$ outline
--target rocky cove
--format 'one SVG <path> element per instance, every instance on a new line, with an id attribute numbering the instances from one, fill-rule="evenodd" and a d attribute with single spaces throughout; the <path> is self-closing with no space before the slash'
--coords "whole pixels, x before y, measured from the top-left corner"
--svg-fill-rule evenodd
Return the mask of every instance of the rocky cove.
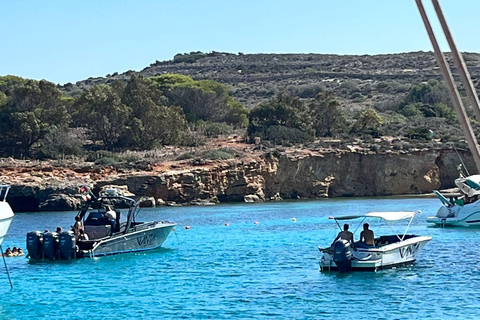
<path id="1" fill-rule="evenodd" d="M 144 206 L 167 205 L 208 205 L 217 203 L 246 201 L 250 202 L 286 199 L 307 199 L 337 197 L 389 196 L 394 195 L 427 194 L 434 190 L 454 187 L 453 180 L 458 177 L 457 165 L 461 162 L 453 149 L 424 148 L 405 151 L 384 150 L 376 152 L 351 146 L 347 148 L 300 148 L 264 149 L 248 145 L 242 145 L 243 155 L 229 160 L 207 160 L 197 159 L 164 161 L 146 166 L 142 169 L 117 169 L 111 166 L 99 167 L 89 163 L 71 161 L 57 162 L 23 161 L 3 158 L 0 164 L 1 181 L 12 186 L 7 200 L 16 212 L 78 210 L 82 201 L 77 189 L 85 183 L 97 194 L 102 187 L 113 186 L 126 190 L 138 198 L 142 197 Z M 474 168 L 469 151 L 459 151 L 468 168 Z"/>

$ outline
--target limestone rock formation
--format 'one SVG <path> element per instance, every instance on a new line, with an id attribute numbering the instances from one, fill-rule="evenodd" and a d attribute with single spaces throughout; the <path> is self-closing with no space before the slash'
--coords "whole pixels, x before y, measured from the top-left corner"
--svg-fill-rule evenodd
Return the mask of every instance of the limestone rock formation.
<path id="1" fill-rule="evenodd" d="M 149 197 L 149 206 L 190 204 L 199 205 L 207 205 L 226 202 L 261 201 L 276 199 L 319 198 L 353 196 L 380 196 L 430 193 L 434 190 L 452 187 L 454 179 L 458 177 L 457 166 L 459 162 L 457 155 L 451 150 L 419 150 L 411 152 L 387 152 L 383 153 L 333 150 L 326 152 L 316 152 L 296 149 L 291 152 L 268 152 L 259 157 L 221 161 L 179 170 L 146 171 L 99 175 L 99 179 L 92 179 L 93 174 L 84 173 L 89 176 L 56 178 L 39 174 L 12 178 L 16 175 L 1 176 L 3 181 L 12 185 L 8 200 L 15 211 L 60 210 L 78 210 L 81 204 L 78 187 L 87 182 L 95 194 L 108 188 L 117 188 L 127 195 L 139 197 Z M 469 167 L 473 167 L 471 156 L 467 153 L 462 155 Z"/>

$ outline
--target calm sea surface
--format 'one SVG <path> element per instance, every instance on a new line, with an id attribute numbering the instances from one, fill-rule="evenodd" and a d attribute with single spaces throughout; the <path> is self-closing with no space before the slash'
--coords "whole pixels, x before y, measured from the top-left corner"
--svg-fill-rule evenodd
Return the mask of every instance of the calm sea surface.
<path id="1" fill-rule="evenodd" d="M 136 254 L 128 254 L 67 262 L 51 262 L 31 263 L 24 257 L 6 258 L 14 286 L 11 291 L 2 262 L 0 266 L 0 319 L 155 319 L 342 319 L 480 319 L 480 230 L 429 227 L 425 221 L 426 216 L 434 215 L 440 204 L 437 199 L 413 198 L 377 198 L 225 205 L 202 207 L 172 207 L 142 210 L 140 214 L 145 220 L 164 219 L 178 222 L 178 226 L 159 250 Z M 342 274 L 319 272 L 319 253 L 316 246 L 328 246 L 338 232 L 330 215 L 365 213 L 371 211 L 413 211 L 421 210 L 412 224 L 409 232 L 433 237 L 420 254 L 419 260 L 412 266 L 380 271 Z M 44 213 L 17 213 L 2 248 L 25 245 L 25 236 L 28 231 L 71 227 L 76 212 Z M 371 228 L 378 234 L 392 232 L 378 222 L 371 222 Z M 403 232 L 405 224 L 394 224 L 395 231 Z M 358 240 L 360 229 L 354 236 Z"/>

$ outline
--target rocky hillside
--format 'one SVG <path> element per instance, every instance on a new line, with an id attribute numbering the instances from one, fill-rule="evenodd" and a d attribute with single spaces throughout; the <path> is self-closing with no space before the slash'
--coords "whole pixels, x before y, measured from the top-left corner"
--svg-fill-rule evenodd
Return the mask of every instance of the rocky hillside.
<path id="1" fill-rule="evenodd" d="M 91 85 L 110 82 L 116 79 L 127 79 L 132 74 L 140 74 L 147 77 L 169 73 L 175 73 L 188 75 L 195 79 L 212 79 L 227 85 L 233 97 L 251 108 L 281 92 L 286 92 L 305 98 L 310 98 L 319 92 L 328 89 L 333 90 L 343 101 L 344 105 L 352 109 L 393 101 L 404 94 L 412 84 L 416 84 L 433 79 L 441 79 L 433 52 L 417 52 L 396 54 L 374 55 L 285 54 L 233 54 L 213 52 L 209 54 L 201 54 L 177 55 L 174 60 L 154 63 L 140 71 L 129 71 L 122 74 L 114 74 L 101 78 L 91 78 L 61 87 L 68 93 L 74 94 Z M 464 58 L 475 83 L 479 85 L 480 73 L 480 55 L 475 53 L 465 53 Z M 447 60 L 451 60 L 447 54 Z"/>
<path id="2" fill-rule="evenodd" d="M 136 164 L 100 166 L 88 162 L 66 161 L 19 161 L 5 158 L 0 164 L 0 180 L 13 186 L 8 201 L 16 211 L 59 210 L 70 210 L 79 208 L 81 200 L 77 193 L 78 186 L 88 184 L 96 191 L 109 184 L 126 188 L 137 196 L 149 197 L 149 204 L 207 204 L 233 201 L 358 196 L 378 196 L 429 193 L 433 190 L 453 187 L 453 181 L 458 175 L 456 168 L 459 161 L 453 149 L 437 139 L 412 143 L 402 138 L 385 137 L 359 142 L 354 136 L 347 140 L 320 139 L 308 145 L 268 148 L 272 146 L 244 144 L 243 135 L 210 140 L 206 145 L 195 148 L 166 147 L 152 159 L 146 156 Z M 93 78 L 62 86 L 63 90 L 72 96 L 93 85 L 128 79 L 133 72 L 147 77 L 168 73 L 186 74 L 195 79 L 211 79 L 226 84 L 235 98 L 251 108 L 283 91 L 302 98 L 310 98 L 327 89 L 334 91 L 340 99 L 344 108 L 352 111 L 383 104 L 394 103 L 403 97 L 412 84 L 441 78 L 432 53 L 417 52 L 411 53 L 369 56 L 350 56 L 307 54 L 229 54 L 221 53 L 177 55 L 172 61 L 156 62 L 143 70 L 109 75 L 103 78 Z M 212 161 L 201 157 L 202 151 L 226 148 L 237 150 L 233 159 Z M 465 59 L 475 83 L 480 84 L 480 54 L 464 54 Z M 460 151 L 468 167 L 473 168 L 471 157 L 467 151 Z M 462 135 L 457 127 L 450 135 L 457 137 Z M 186 152 L 196 156 L 180 160 Z"/>

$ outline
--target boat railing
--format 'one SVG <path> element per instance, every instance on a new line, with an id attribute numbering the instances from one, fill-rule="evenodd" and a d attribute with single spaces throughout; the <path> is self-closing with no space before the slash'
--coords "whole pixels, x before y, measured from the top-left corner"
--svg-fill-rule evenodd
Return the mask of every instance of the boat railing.
<path id="1" fill-rule="evenodd" d="M 5 202 L 9 191 L 10 189 L 10 185 L 0 185 L 0 201 Z"/>

